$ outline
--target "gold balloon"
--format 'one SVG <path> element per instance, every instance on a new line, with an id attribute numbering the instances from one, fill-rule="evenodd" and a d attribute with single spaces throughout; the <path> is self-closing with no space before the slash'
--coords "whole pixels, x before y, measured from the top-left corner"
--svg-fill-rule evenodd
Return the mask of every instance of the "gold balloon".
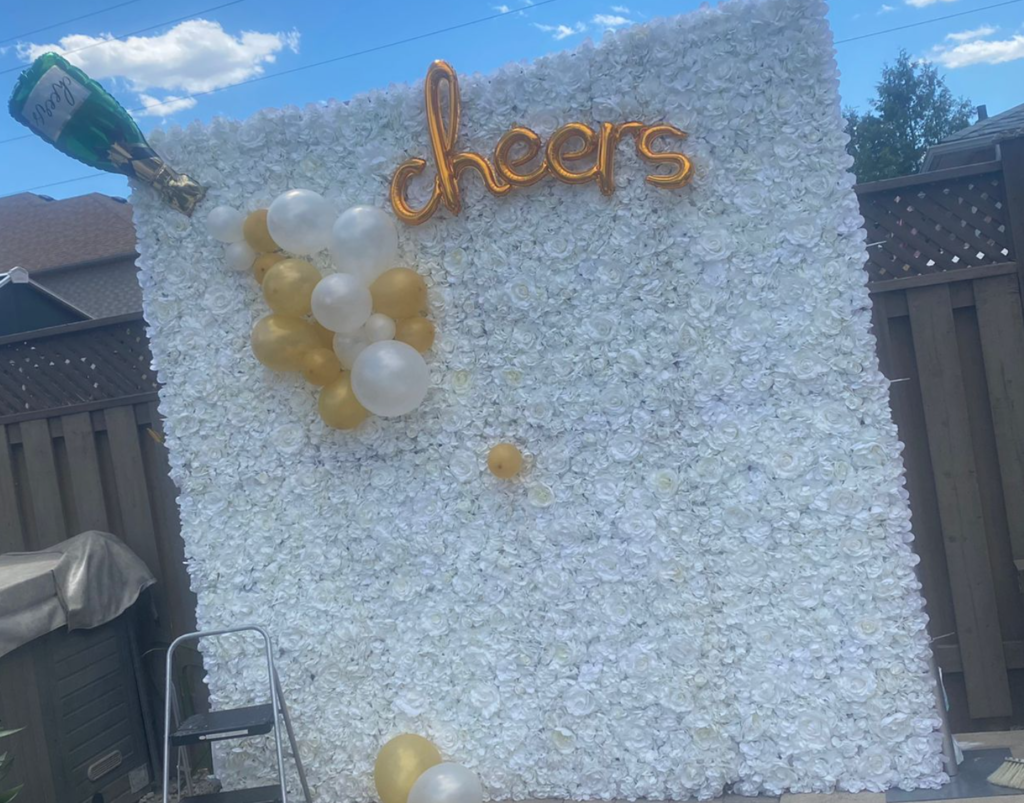
<path id="1" fill-rule="evenodd" d="M 488 467 L 492 474 L 502 479 L 508 479 L 514 476 L 521 470 L 523 459 L 520 450 L 510 443 L 499 443 L 490 450 L 487 460 Z"/>
<path id="2" fill-rule="evenodd" d="M 374 310 L 397 320 L 415 316 L 426 309 L 427 288 L 423 279 L 416 271 L 406 268 L 395 268 L 385 272 L 373 282 L 370 288 Z"/>
<path id="3" fill-rule="evenodd" d="M 279 262 L 267 271 L 262 286 L 264 297 L 268 305 L 274 312 L 285 315 L 300 317 L 309 313 L 311 309 L 311 297 L 313 290 L 321 279 L 321 275 L 317 268 L 305 260 L 290 258 Z"/>
<path id="4" fill-rule="evenodd" d="M 259 209 L 250 214 L 243 223 L 243 234 L 246 241 L 255 251 L 265 253 L 280 250 L 280 246 L 274 241 L 269 232 L 267 224 L 268 209 Z"/>
<path id="5" fill-rule="evenodd" d="M 412 734 L 402 734 L 392 739 L 380 750 L 374 766 L 374 780 L 381 803 L 407 803 L 409 792 L 416 781 L 427 769 L 441 763 L 442 759 L 437 747 L 424 737 Z"/>
<path id="6" fill-rule="evenodd" d="M 352 390 L 349 372 L 343 371 L 338 378 L 323 388 L 320 392 L 318 404 L 319 414 L 324 423 L 333 428 L 344 430 L 354 429 L 365 420 L 369 413 L 357 400 Z"/>
<path id="7" fill-rule="evenodd" d="M 675 169 L 667 174 L 651 174 L 646 177 L 646 181 L 658 187 L 672 189 L 682 187 L 691 181 L 694 171 L 693 164 L 685 155 L 675 152 L 657 152 L 652 149 L 653 141 L 662 136 L 670 136 L 685 140 L 688 136 L 687 132 L 668 124 L 645 126 L 638 135 L 637 150 L 641 157 L 651 163 L 672 165 Z"/>
<path id="8" fill-rule="evenodd" d="M 252 330 L 251 343 L 254 354 L 260 362 L 272 369 L 282 371 L 298 371 L 302 369 L 302 359 L 309 350 L 320 347 L 316 332 L 307 321 L 272 313 L 258 321 Z"/>
<path id="9" fill-rule="evenodd" d="M 316 386 L 325 386 L 335 381 L 341 377 L 342 367 L 333 350 L 328 348 L 315 348 L 305 354 L 302 363 L 302 374 L 307 381 Z"/>
<path id="10" fill-rule="evenodd" d="M 582 160 L 592 154 L 598 149 L 598 137 L 594 129 L 583 123 L 573 122 L 562 126 L 553 133 L 547 145 L 546 152 L 549 171 L 559 180 L 571 184 L 585 183 L 595 179 L 599 173 L 597 163 L 581 171 L 570 170 L 565 162 Z M 574 150 L 563 150 L 566 144 L 575 139 L 581 142 L 580 147 Z"/>
<path id="11" fill-rule="evenodd" d="M 519 173 L 516 169 L 528 163 L 544 150 L 540 136 L 527 127 L 515 126 L 507 131 L 500 139 L 495 148 L 494 157 L 497 171 L 504 180 L 515 186 L 529 186 L 541 180 L 548 173 L 548 164 L 545 156 L 534 169 L 526 173 Z M 525 151 L 518 156 L 511 156 L 512 149 L 519 144 L 527 145 Z"/>
<path id="12" fill-rule="evenodd" d="M 262 284 L 266 274 L 272 266 L 287 258 L 282 253 L 267 253 L 257 257 L 253 264 L 252 269 L 254 277 L 259 284 Z"/>
<path id="13" fill-rule="evenodd" d="M 324 326 L 314 319 L 311 323 L 320 341 L 323 345 L 325 347 L 333 350 L 333 344 L 335 333 Z"/>
<path id="14" fill-rule="evenodd" d="M 671 165 L 674 169 L 668 174 L 649 174 L 647 181 L 660 188 L 680 188 L 692 179 L 693 167 L 689 159 L 681 153 L 654 151 L 651 144 L 661 136 L 685 138 L 686 133 L 668 123 L 646 126 L 639 122 L 601 123 L 597 130 L 581 122 L 570 122 L 556 130 L 545 147 L 537 133 L 525 127 L 514 125 L 501 138 L 494 150 L 494 165 L 478 153 L 456 150 L 460 123 L 461 101 L 457 73 L 447 62 L 435 61 L 429 69 L 423 87 L 429 138 L 436 172 L 430 197 L 421 207 L 414 208 L 408 200 L 408 184 L 426 171 L 427 161 L 419 157 L 409 158 L 398 167 L 392 178 L 389 197 L 397 217 L 409 225 L 423 224 L 443 205 L 454 215 L 460 214 L 462 203 L 459 181 L 466 169 L 479 173 L 488 191 L 497 196 L 507 195 L 514 187 L 530 186 L 549 174 L 566 183 L 582 184 L 596 179 L 602 194 L 611 195 L 615 190 L 614 161 L 616 146 L 625 135 L 633 135 L 639 156 L 652 163 Z M 595 157 L 595 164 L 580 170 L 573 170 L 568 163 Z M 518 170 L 539 156 L 543 157 L 534 168 L 525 172 Z M 447 91 L 447 120 L 442 100 L 445 87 Z M 569 147 L 570 140 L 579 140 L 579 147 Z M 511 155 L 514 148 L 522 151 L 518 156 Z"/>
<path id="15" fill-rule="evenodd" d="M 396 330 L 394 339 L 412 346 L 421 353 L 425 353 L 432 347 L 435 337 L 435 328 L 433 323 L 425 317 L 417 316 L 396 321 Z"/>

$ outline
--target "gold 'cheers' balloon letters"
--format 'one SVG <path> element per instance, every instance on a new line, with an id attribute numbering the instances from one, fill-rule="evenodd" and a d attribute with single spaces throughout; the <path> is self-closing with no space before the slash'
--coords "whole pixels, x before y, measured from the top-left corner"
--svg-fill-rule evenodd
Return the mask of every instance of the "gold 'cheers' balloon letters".
<path id="1" fill-rule="evenodd" d="M 614 193 L 614 157 L 617 144 L 625 135 L 634 137 L 638 154 L 649 163 L 670 166 L 670 172 L 649 174 L 646 180 L 657 188 L 674 189 L 687 185 L 693 176 L 693 164 L 683 153 L 655 151 L 652 145 L 661 137 L 687 138 L 686 132 L 669 124 L 646 125 L 640 122 L 600 123 L 597 129 L 581 122 L 572 122 L 556 129 L 545 147 L 541 137 L 529 128 L 515 125 L 501 137 L 494 150 L 494 166 L 481 154 L 456 150 L 460 113 L 460 96 L 456 71 L 445 61 L 435 61 L 428 71 L 425 83 L 426 114 L 433 158 L 437 172 L 429 201 L 417 209 L 410 205 L 407 195 L 409 182 L 425 170 L 427 163 L 423 158 L 410 158 L 398 167 L 392 179 L 390 197 L 395 214 L 409 225 L 418 225 L 429 219 L 442 203 L 454 216 L 461 212 L 459 179 L 466 170 L 477 170 L 489 191 L 497 196 L 507 195 L 514 187 L 530 186 L 549 174 L 563 182 L 576 185 L 596 180 L 603 195 Z M 446 83 L 448 91 L 448 115 L 447 126 L 442 113 L 442 86 Z M 519 171 L 539 156 L 543 156 L 535 167 L 524 172 Z M 574 163 L 594 159 L 589 167 L 574 169 Z M 513 156 L 513 148 L 521 151 Z"/>

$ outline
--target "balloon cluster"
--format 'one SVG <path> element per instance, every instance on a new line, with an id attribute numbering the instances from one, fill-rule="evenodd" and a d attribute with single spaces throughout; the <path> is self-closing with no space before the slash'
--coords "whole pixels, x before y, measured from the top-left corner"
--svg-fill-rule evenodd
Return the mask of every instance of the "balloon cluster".
<path id="1" fill-rule="evenodd" d="M 329 426 L 340 429 L 355 429 L 370 413 L 386 417 L 401 416 L 414 410 L 425 399 L 430 375 L 422 354 L 434 345 L 434 324 L 426 317 L 427 285 L 415 270 L 394 266 L 398 247 L 397 229 L 384 211 L 370 206 L 353 206 L 337 216 L 331 203 L 315 192 L 296 188 L 277 197 L 269 206 L 246 215 L 228 206 L 216 206 L 206 218 L 210 235 L 226 244 L 226 261 L 231 270 L 252 272 L 272 313 L 256 322 L 251 335 L 252 350 L 259 361 L 275 371 L 300 372 L 307 381 L 321 388 L 318 405 L 321 418 Z M 311 262 L 303 258 L 327 249 L 338 272 L 323 276 Z"/>
<path id="2" fill-rule="evenodd" d="M 482 803 L 482 787 L 478 778 L 471 770 L 457 763 L 444 762 L 437 747 L 423 737 L 413 734 L 402 734 L 392 739 L 380 750 L 374 766 L 374 781 L 381 803 Z"/>

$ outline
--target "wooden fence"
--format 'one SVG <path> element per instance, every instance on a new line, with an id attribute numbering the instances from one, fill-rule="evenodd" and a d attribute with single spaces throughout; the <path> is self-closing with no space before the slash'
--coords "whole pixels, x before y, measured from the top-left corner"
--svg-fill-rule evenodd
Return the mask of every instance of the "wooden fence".
<path id="1" fill-rule="evenodd" d="M 115 533 L 144 560 L 159 582 L 143 596 L 142 608 L 133 619 L 148 676 L 143 682 L 149 693 L 150 711 L 162 713 L 163 649 L 175 636 L 195 629 L 195 601 L 185 567 L 176 500 L 177 492 L 169 476 L 150 353 L 141 314 L 92 321 L 0 339 L 0 552 L 40 550 L 88 529 Z M 188 711 L 207 705 L 200 657 L 184 651 L 175 672 Z M 32 741 L 43 733 L 40 699 L 27 694 L 19 722 L 28 726 L 12 743 L 13 753 L 24 756 L 40 752 Z M 18 664 L 9 660 L 0 664 L 0 684 L 22 684 L 27 658 L 24 654 Z M 16 772 L 44 773 L 44 763 L 26 765 L 22 760 Z"/>
<path id="2" fill-rule="evenodd" d="M 1000 161 L 857 186 L 869 244 L 868 270 L 880 366 L 892 383 L 890 401 L 903 444 L 915 539 L 934 648 L 951 698 L 954 730 L 984 730 L 1024 723 L 1024 602 L 1021 579 L 1024 568 L 1024 321 L 1017 250 L 1024 245 L 1024 139 L 1004 142 Z"/>

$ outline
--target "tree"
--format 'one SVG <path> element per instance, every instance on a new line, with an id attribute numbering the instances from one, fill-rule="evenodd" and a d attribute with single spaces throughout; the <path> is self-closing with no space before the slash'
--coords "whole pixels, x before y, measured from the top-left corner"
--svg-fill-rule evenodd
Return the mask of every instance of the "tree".
<path id="1" fill-rule="evenodd" d="M 877 96 L 869 102 L 871 111 L 861 113 L 849 107 L 844 111 L 851 139 L 846 148 L 854 160 L 853 170 L 859 181 L 870 181 L 916 173 L 921 168 L 927 148 L 972 123 L 973 106 L 968 99 L 954 97 L 936 67 L 930 63 L 912 61 L 906 50 L 901 50 L 894 65 L 884 64 L 881 81 L 876 85 Z"/>

